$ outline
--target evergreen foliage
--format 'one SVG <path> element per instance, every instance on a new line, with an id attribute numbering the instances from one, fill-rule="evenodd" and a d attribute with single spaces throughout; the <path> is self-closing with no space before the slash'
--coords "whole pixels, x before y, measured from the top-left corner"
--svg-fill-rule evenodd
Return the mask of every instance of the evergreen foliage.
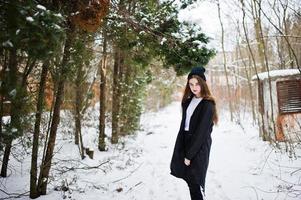
<path id="1" fill-rule="evenodd" d="M 155 75 L 151 75 L 147 69 L 149 65 L 155 60 L 161 60 L 165 68 L 173 67 L 179 76 L 188 72 L 193 66 L 200 65 L 206 65 L 211 57 L 215 54 L 215 50 L 207 48 L 206 44 L 209 42 L 209 38 L 202 33 L 200 28 L 194 24 L 183 23 L 179 21 L 178 16 L 179 9 L 185 8 L 194 1 L 182 1 L 179 6 L 169 1 L 159 2 L 154 0 L 152 1 L 120 1 L 113 3 L 113 9 L 109 14 L 108 18 L 109 36 L 114 46 L 124 52 L 125 65 L 123 68 L 120 81 L 121 89 L 120 93 L 121 99 L 121 107 L 119 116 L 121 120 L 121 134 L 132 133 L 138 128 L 139 120 L 142 110 L 147 82 L 146 80 Z"/>
<path id="2" fill-rule="evenodd" d="M 5 144 L 9 141 L 17 138 L 23 134 L 23 131 L 28 130 L 28 126 L 32 121 L 29 115 L 32 100 L 30 95 L 27 90 L 27 78 L 29 74 L 36 65 L 36 61 L 42 61 L 49 59 L 56 54 L 61 47 L 61 42 L 64 37 L 64 31 L 61 27 L 64 18 L 61 15 L 48 10 L 34 1 L 2 1 L 0 5 L 0 23 L 1 31 L 0 35 L 1 71 L 1 95 L 5 100 L 10 102 L 10 113 L 11 119 L 4 124 L 3 131 L 3 137 Z"/>
<path id="3" fill-rule="evenodd" d="M 112 2 L 112 7 L 107 18 L 108 23 L 105 27 L 108 34 L 109 42 L 112 50 L 121 49 L 124 62 L 119 79 L 120 87 L 120 113 L 121 127 L 123 134 L 131 133 L 139 128 L 139 120 L 144 102 L 146 85 L 157 76 L 151 73 L 147 66 L 156 60 L 160 60 L 166 68 L 173 67 L 178 75 L 182 75 L 196 65 L 205 65 L 214 54 L 214 50 L 205 47 L 209 40 L 196 25 L 180 22 L 178 18 L 178 12 L 193 3 L 193 0 L 183 0 L 176 4 L 172 1 L 159 2 L 155 0 L 147 1 L 133 1 L 121 0 Z M 77 5 L 72 5 L 68 2 L 59 1 L 55 3 L 47 2 L 43 6 L 34 1 L 19 1 L 15 0 L 1 2 L 1 31 L 0 38 L 2 55 L 6 52 L 16 51 L 16 56 L 39 61 L 53 60 L 53 79 L 56 84 L 61 73 L 60 66 L 62 55 L 58 55 L 62 50 L 70 21 L 67 16 L 71 17 Z M 84 82 L 85 76 L 80 80 L 75 78 L 78 70 L 82 70 L 83 75 L 87 73 L 87 68 L 93 57 L 91 45 L 88 46 L 83 38 L 93 39 L 93 35 L 76 29 L 73 33 L 67 66 L 64 66 L 64 78 L 68 78 L 70 82 L 77 81 Z M 16 91 L 23 106 L 18 107 L 23 108 L 28 107 L 25 100 L 29 100 L 26 89 L 19 84 L 8 86 L 10 76 L 3 76 L 1 88 L 2 94 L 9 94 L 13 91 Z M 22 60 L 17 60 L 18 71 L 20 71 Z M 28 111 L 20 112 L 26 115 Z M 18 121 L 18 125 L 23 126 Z M 16 117 L 20 119 L 25 117 Z"/>
<path id="4" fill-rule="evenodd" d="M 4 1 L 1 5 L 0 10 L 1 8 L 1 29 L 0 40 L 2 48 L 7 49 L 17 49 L 20 51 L 25 52 L 27 56 L 31 58 L 42 59 L 53 56 L 55 52 L 61 44 L 62 38 L 64 35 L 64 30 L 62 26 L 62 23 L 64 19 L 61 15 L 46 9 L 44 6 L 38 4 L 34 1 L 28 1 L 24 2 L 15 0 L 16 1 Z"/>

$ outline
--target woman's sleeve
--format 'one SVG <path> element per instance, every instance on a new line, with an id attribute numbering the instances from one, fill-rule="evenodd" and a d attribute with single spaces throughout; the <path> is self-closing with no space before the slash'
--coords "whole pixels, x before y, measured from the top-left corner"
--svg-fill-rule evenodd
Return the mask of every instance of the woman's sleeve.
<path id="1" fill-rule="evenodd" d="M 191 141 L 192 141 L 190 147 L 187 152 L 186 154 L 186 158 L 190 160 L 192 160 L 200 149 L 201 147 L 210 135 L 212 133 L 209 130 L 212 125 L 213 115 L 213 104 L 210 102 L 208 102 L 205 107 L 202 113 L 202 115 L 203 115 L 199 124 L 197 128 L 195 133 L 193 135 Z"/>

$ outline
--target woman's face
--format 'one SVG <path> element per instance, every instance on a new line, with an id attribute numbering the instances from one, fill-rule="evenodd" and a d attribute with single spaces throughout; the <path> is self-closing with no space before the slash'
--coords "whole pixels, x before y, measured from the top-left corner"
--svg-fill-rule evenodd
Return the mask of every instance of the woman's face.
<path id="1" fill-rule="evenodd" d="M 197 79 L 195 78 L 191 78 L 189 81 L 189 86 L 192 93 L 197 97 L 201 97 L 201 87 Z"/>

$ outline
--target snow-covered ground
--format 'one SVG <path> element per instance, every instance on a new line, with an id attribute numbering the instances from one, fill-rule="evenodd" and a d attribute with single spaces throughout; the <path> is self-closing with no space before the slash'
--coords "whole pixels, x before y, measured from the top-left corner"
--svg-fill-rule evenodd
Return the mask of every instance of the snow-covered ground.
<path id="1" fill-rule="evenodd" d="M 190 200 L 188 188 L 185 182 L 170 175 L 169 170 L 169 164 L 180 121 L 181 111 L 179 102 L 175 102 L 158 112 L 144 114 L 141 119 L 142 129 L 135 135 L 123 138 L 121 144 L 108 146 L 108 152 L 98 152 L 97 147 L 97 124 L 91 124 L 84 129 L 84 143 L 95 149 L 94 159 L 85 158 L 81 160 L 77 148 L 70 137 L 59 134 L 54 161 L 54 165 L 51 170 L 51 179 L 47 195 L 38 198 L 44 200 L 56 199 L 119 200 Z M 213 140 L 206 185 L 207 200 L 255 200 L 259 199 L 270 200 L 291 200 L 301 199 L 301 196 L 293 196 L 300 193 L 301 187 L 301 150 L 296 148 L 296 156 L 290 159 L 287 153 L 282 153 L 265 142 L 261 141 L 258 136 L 258 128 L 253 126 L 246 117 L 242 127 L 227 120 L 227 113 L 220 113 L 220 120 L 219 125 L 215 127 L 212 134 Z M 23 193 L 29 190 L 30 154 L 21 163 L 12 158 L 10 162 L 9 178 L 0 178 L 0 199 L 8 196 L 3 191 L 12 194 Z M 61 186 L 66 186 L 70 189 L 64 192 Z M 30 199 L 24 196 L 18 199 Z"/>

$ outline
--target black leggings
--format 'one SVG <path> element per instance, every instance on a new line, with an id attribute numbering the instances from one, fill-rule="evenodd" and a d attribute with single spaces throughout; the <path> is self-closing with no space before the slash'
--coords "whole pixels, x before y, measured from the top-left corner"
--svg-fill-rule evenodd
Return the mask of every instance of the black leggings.
<path id="1" fill-rule="evenodd" d="M 200 185 L 196 184 L 189 183 L 188 185 L 189 187 L 190 192 L 191 200 L 203 200 L 203 189 Z"/>

